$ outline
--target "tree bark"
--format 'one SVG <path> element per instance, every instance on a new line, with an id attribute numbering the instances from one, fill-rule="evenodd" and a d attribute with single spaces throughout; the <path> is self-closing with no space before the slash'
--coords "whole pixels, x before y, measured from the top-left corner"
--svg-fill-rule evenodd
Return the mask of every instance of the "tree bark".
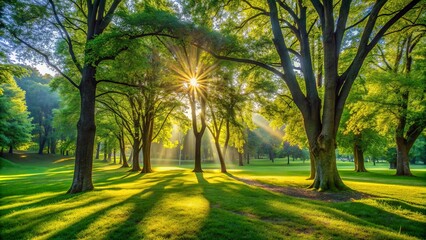
<path id="1" fill-rule="evenodd" d="M 202 135 L 200 134 L 196 134 L 195 137 L 195 160 L 193 172 L 203 172 L 201 165 L 201 151 L 202 139 Z"/>
<path id="2" fill-rule="evenodd" d="M 100 151 L 100 147 L 101 143 L 99 141 L 97 144 L 96 154 L 95 159 L 99 159 Z"/>
<path id="3" fill-rule="evenodd" d="M 93 190 L 92 176 L 93 152 L 96 128 L 95 123 L 95 106 L 96 86 L 96 82 L 94 78 L 96 73 L 96 68 L 91 65 L 88 65 L 84 68 L 82 80 L 80 84 L 80 96 L 81 104 L 80 117 L 77 126 L 77 137 L 76 156 L 73 181 L 71 187 L 68 191 L 68 193 L 76 193 Z"/>
<path id="4" fill-rule="evenodd" d="M 103 156 L 104 154 L 103 158 L 103 162 L 107 162 L 107 143 L 105 140 L 104 145 L 104 151 L 103 151 L 104 153 Z"/>
<path id="5" fill-rule="evenodd" d="M 363 149 L 361 145 L 361 141 L 362 137 L 361 135 L 357 135 L 355 136 L 354 145 L 354 155 L 355 171 L 358 172 L 367 172 L 366 168 L 365 170 L 365 166 L 364 162 L 365 162 L 363 153 L 364 153 Z"/>
<path id="6" fill-rule="evenodd" d="M 43 154 L 43 151 L 45 147 L 45 142 L 46 144 L 47 139 L 44 135 L 43 137 L 41 137 L 39 145 L 38 154 L 41 155 Z"/>
<path id="7" fill-rule="evenodd" d="M 215 145 L 218 155 L 221 167 L 221 173 L 227 173 L 226 166 L 223 155 L 222 154 L 221 148 L 219 143 L 219 139 L 218 138 L 214 138 Z"/>
<path id="8" fill-rule="evenodd" d="M 244 155 L 245 154 L 240 152 L 238 153 L 239 155 L 239 166 L 244 166 L 243 159 Z"/>
<path id="9" fill-rule="evenodd" d="M 113 151 L 113 156 L 114 162 L 112 163 L 117 164 L 116 159 L 116 148 L 114 148 Z"/>
<path id="10" fill-rule="evenodd" d="M 408 155 L 410 150 L 409 146 L 407 146 L 406 140 L 402 137 L 396 137 L 397 147 L 397 152 L 396 171 L 397 169 L 396 175 L 401 176 L 412 176 L 409 165 L 409 155 Z"/>
<path id="11" fill-rule="evenodd" d="M 133 172 L 137 171 L 141 171 L 141 170 L 139 162 L 140 146 L 140 144 L 141 140 L 136 138 L 134 139 L 133 140 L 133 152 L 132 157 L 133 155 L 132 165 L 132 169 L 129 171 Z"/>
<path id="12" fill-rule="evenodd" d="M 336 159 L 334 142 L 329 140 L 326 142 L 329 143 L 324 145 L 317 151 L 316 155 L 314 152 L 316 173 L 315 176 L 314 181 L 310 187 L 310 188 L 314 188 L 320 191 L 324 191 L 329 190 L 334 191 L 346 189 L 346 187 L 343 183 L 338 173 L 336 163 Z"/>

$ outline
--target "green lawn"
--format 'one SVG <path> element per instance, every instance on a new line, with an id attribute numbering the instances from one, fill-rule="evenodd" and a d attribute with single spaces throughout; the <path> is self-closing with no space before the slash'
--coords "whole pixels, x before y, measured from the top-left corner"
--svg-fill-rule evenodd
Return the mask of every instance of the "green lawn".
<path id="1" fill-rule="evenodd" d="M 12 161 L 1 160 L 3 167 L 0 171 L 0 239 L 193 239 L 417 239 L 426 239 L 426 166 L 412 166 L 415 177 L 396 177 L 393 170 L 388 170 L 388 164 L 379 164 L 374 167 L 367 162 L 368 173 L 353 173 L 353 163 L 338 163 L 339 169 L 345 183 L 352 189 L 372 196 L 364 199 L 342 202 L 329 202 L 293 197 L 245 184 L 239 178 L 255 180 L 266 184 L 304 188 L 312 181 L 306 180 L 309 170 L 309 163 L 291 162 L 288 166 L 285 160 L 279 160 L 274 163 L 264 160 L 254 160 L 249 166 L 229 168 L 229 175 L 218 173 L 217 164 L 204 164 L 205 173 L 195 174 L 191 172 L 192 164 L 186 163 L 179 168 L 176 161 L 167 162 L 158 160 L 153 162 L 155 173 L 149 174 L 130 173 L 116 165 L 95 161 L 94 168 L 95 191 L 72 195 L 64 194 L 71 184 L 74 159 L 20 154 L 12 157 Z"/>

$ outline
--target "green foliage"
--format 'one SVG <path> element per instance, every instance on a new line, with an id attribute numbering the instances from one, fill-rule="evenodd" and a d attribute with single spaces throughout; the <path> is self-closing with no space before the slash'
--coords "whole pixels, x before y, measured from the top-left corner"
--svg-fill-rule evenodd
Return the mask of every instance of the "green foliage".
<path id="1" fill-rule="evenodd" d="M 27 107 L 25 103 L 25 94 L 23 90 L 18 87 L 14 80 L 13 82 L 9 83 L 4 83 L 0 85 L 0 89 L 1 89 L 3 93 L 0 97 L 0 148 L 12 147 L 15 148 L 27 143 L 31 140 L 31 132 L 33 128 Z"/>

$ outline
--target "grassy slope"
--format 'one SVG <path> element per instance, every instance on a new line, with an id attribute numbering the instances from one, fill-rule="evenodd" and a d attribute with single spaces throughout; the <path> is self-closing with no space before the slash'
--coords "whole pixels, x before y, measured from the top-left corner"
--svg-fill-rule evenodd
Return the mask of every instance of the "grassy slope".
<path id="1" fill-rule="evenodd" d="M 306 186 L 311 182 L 306 180 L 309 168 L 308 163 L 292 163 L 288 167 L 282 160 L 273 164 L 266 161 L 253 161 L 250 166 L 236 167 L 230 170 L 230 175 L 221 174 L 215 169 L 217 165 L 207 165 L 203 174 L 192 174 L 190 163 L 181 168 L 164 166 L 155 168 L 156 172 L 151 174 L 128 173 L 126 169 L 95 161 L 94 178 L 96 190 L 88 193 L 71 195 L 64 194 L 71 182 L 73 165 L 72 159 L 41 158 L 34 155 L 18 155 L 11 159 L 16 165 L 10 165 L 0 170 L 0 239 L 7 239 L 167 239 L 285 239 L 426 239 L 426 168 L 412 169 L 417 178 L 392 177 L 393 171 L 387 170 L 387 165 L 374 166 L 367 165 L 369 173 L 353 173 L 351 163 L 339 163 L 339 168 L 345 183 L 353 189 L 374 195 L 376 197 L 350 202 L 330 203 L 291 197 L 247 185 L 233 178 L 233 176 L 258 180 L 266 183 L 287 186 Z"/>

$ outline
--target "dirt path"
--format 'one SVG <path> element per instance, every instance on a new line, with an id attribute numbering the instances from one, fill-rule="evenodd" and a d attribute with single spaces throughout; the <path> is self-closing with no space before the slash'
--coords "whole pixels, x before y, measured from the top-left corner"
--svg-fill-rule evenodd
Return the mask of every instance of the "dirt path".
<path id="1" fill-rule="evenodd" d="M 254 186 L 270 191 L 280 193 L 294 197 L 323 201 L 328 202 L 342 202 L 351 201 L 373 197 L 367 194 L 351 190 L 339 192 L 320 192 L 309 189 L 303 188 L 291 187 L 283 186 L 279 186 L 263 183 L 255 180 L 240 178 L 233 176 L 233 178 L 237 180 L 245 183 L 249 185 Z"/>

